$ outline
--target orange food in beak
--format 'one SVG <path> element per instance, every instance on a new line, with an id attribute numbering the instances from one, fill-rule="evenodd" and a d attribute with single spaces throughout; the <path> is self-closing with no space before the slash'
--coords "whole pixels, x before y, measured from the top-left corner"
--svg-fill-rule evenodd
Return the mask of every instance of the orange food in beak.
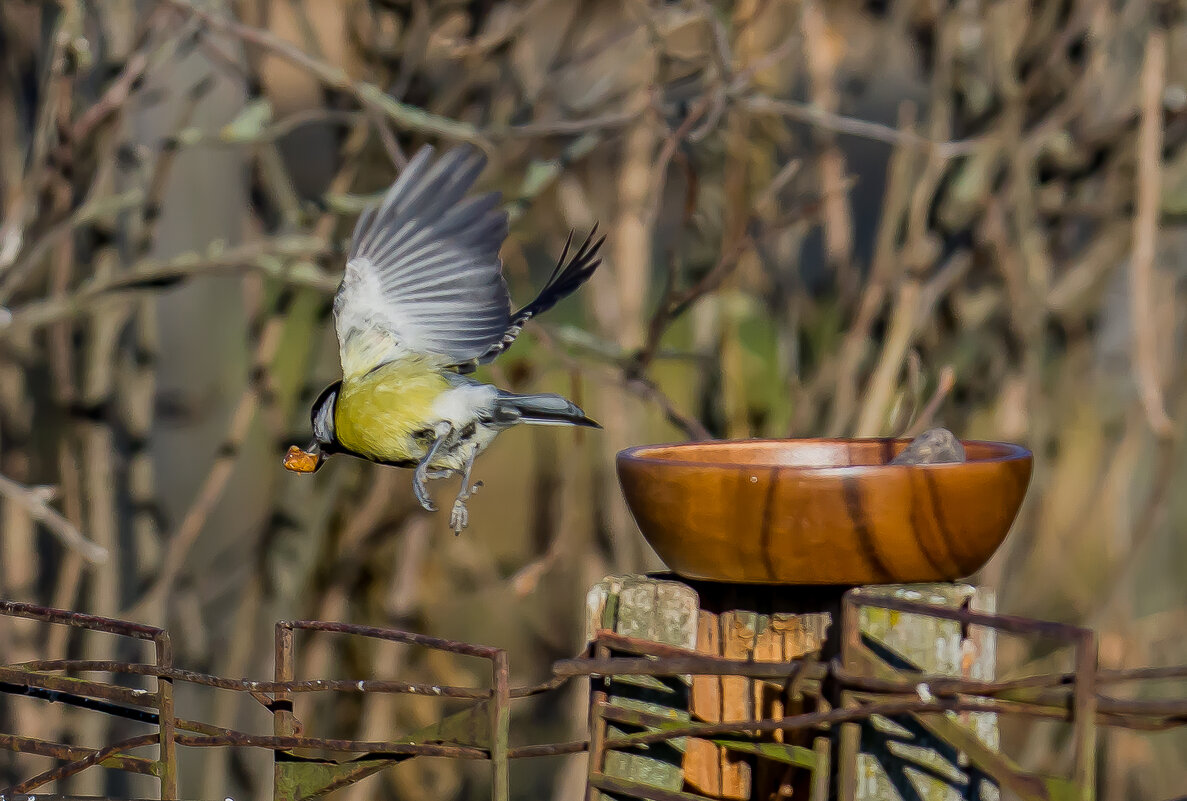
<path id="1" fill-rule="evenodd" d="M 284 467 L 288 470 L 300 473 L 312 473 L 316 470 L 318 463 L 318 456 L 304 451 L 295 445 L 290 447 L 284 458 Z"/>

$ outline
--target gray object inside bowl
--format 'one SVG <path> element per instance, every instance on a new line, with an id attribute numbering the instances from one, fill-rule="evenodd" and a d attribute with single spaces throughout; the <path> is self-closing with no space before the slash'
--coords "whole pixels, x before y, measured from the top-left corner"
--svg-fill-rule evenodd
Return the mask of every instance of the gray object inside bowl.
<path id="1" fill-rule="evenodd" d="M 912 465 L 966 462 L 966 455 L 960 440 L 951 432 L 944 428 L 933 428 L 919 435 L 899 454 L 891 460 L 890 464 L 901 465 Z"/>

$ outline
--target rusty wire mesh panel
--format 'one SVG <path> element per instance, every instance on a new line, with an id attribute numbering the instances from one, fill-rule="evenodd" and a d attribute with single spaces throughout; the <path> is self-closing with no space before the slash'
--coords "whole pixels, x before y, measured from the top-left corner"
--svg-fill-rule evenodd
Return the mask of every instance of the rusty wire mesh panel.
<path id="1" fill-rule="evenodd" d="M 823 801 L 836 791 L 844 798 L 853 798 L 853 767 L 861 724 L 875 717 L 915 720 L 984 773 L 993 784 L 1029 801 L 1093 797 L 1097 727 L 1104 725 L 1156 732 L 1185 724 L 1187 700 L 1123 701 L 1104 695 L 1102 686 L 1187 677 L 1187 667 L 1110 671 L 1096 668 L 1095 636 L 1087 629 L 850 591 L 843 602 L 841 658 L 828 662 L 799 659 L 783 662 L 733 660 L 599 630 L 584 654 L 554 663 L 552 679 L 538 686 L 511 688 L 506 654 L 502 650 L 387 628 L 314 621 L 281 621 L 276 628 L 276 680 L 230 679 L 176 668 L 171 664 L 169 635 L 162 629 L 20 603 L 0 602 L 0 614 L 140 639 L 154 643 L 156 656 L 153 664 L 87 660 L 46 660 L 0 666 L 0 692 L 81 706 L 100 714 L 127 716 L 156 726 L 157 732 L 87 749 L 6 732 L 0 735 L 5 750 L 54 758 L 59 764 L 2 790 L 7 797 L 30 793 L 95 766 L 158 777 L 161 799 L 178 799 L 176 746 L 250 748 L 271 751 L 275 760 L 274 798 L 286 801 L 318 797 L 417 755 L 487 761 L 493 765 L 492 799 L 509 799 L 508 760 L 590 752 L 588 793 L 666 801 L 700 801 L 708 796 L 666 789 L 604 773 L 606 755 L 702 738 L 743 754 L 757 754 L 809 772 L 810 799 Z M 932 676 L 888 666 L 861 635 L 859 611 L 867 606 L 1022 635 L 1052 638 L 1075 647 L 1076 670 L 997 682 Z M 491 688 L 430 685 L 388 680 L 295 679 L 296 632 L 317 632 L 379 639 L 484 659 L 490 664 Z M 732 676 L 776 682 L 816 701 L 813 710 L 776 719 L 711 723 L 677 720 L 615 703 L 607 694 L 605 680 L 624 677 Z M 292 709 L 295 696 L 319 692 L 425 694 L 470 703 L 462 710 L 414 733 L 379 741 L 326 738 L 304 732 Z M 1067 722 L 1072 726 L 1074 763 L 1071 777 L 1034 776 L 979 741 L 945 714 L 962 712 L 1013 715 Z M 591 677 L 590 740 L 509 747 L 513 700 L 552 692 L 576 677 Z M 273 734 L 254 734 L 175 717 L 171 696 L 176 683 L 191 683 L 237 693 L 244 703 L 264 705 L 274 716 Z M 155 677 L 155 693 L 69 675 L 90 672 Z M 765 739 L 763 735 L 800 731 L 812 735 L 812 748 Z M 632 731 L 607 737 L 608 721 L 628 727 Z M 158 745 L 156 759 L 130 753 Z M 841 705 L 828 701 L 839 692 Z"/>

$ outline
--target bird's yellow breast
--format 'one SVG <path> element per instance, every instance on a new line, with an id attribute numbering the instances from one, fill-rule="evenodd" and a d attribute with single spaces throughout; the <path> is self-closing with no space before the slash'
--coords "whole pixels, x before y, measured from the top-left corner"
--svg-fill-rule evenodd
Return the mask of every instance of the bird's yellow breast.
<path id="1" fill-rule="evenodd" d="M 343 380 L 334 415 L 335 432 L 340 443 L 351 451 L 375 460 L 393 462 L 421 459 L 425 454 L 431 441 L 415 436 L 436 422 L 433 416 L 433 406 L 438 397 L 450 387 L 446 379 L 432 364 L 418 360 L 403 360 L 383 365 L 360 377 Z"/>

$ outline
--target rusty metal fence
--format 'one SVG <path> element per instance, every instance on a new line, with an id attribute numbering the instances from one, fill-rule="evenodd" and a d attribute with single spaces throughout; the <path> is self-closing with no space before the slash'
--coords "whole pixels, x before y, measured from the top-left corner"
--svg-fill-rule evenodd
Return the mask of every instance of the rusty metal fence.
<path id="1" fill-rule="evenodd" d="M 317 621 L 282 621 L 276 625 L 274 681 L 235 680 L 175 668 L 168 632 L 154 627 L 0 600 L 0 617 L 18 617 L 149 641 L 156 651 L 153 663 L 75 660 L 46 660 L 0 666 L 0 692 L 62 702 L 156 726 L 156 730 L 98 748 L 86 748 L 0 732 L 0 748 L 53 758 L 59 764 L 2 790 L 8 797 L 42 790 L 52 783 L 96 767 L 156 776 L 162 799 L 178 799 L 177 746 L 264 749 L 274 754 L 274 798 L 279 801 L 315 798 L 418 755 L 487 761 L 492 767 L 491 798 L 509 800 L 509 760 L 589 752 L 588 798 L 606 795 L 663 801 L 712 801 L 704 796 L 657 787 L 606 772 L 607 756 L 698 737 L 741 755 L 761 757 L 804 772 L 809 799 L 857 798 L 855 768 L 862 727 L 875 718 L 912 721 L 957 750 L 992 783 L 1027 801 L 1094 798 L 1098 726 L 1158 731 L 1187 724 L 1187 699 L 1143 701 L 1117 699 L 1104 691 L 1117 684 L 1187 678 L 1187 666 L 1119 671 L 1098 670 L 1094 633 L 1076 627 L 864 594 L 854 589 L 843 598 L 840 657 L 828 662 L 805 659 L 779 663 L 730 660 L 599 630 L 583 654 L 555 663 L 548 683 L 512 688 L 506 651 L 386 628 Z M 1075 650 L 1075 670 L 1002 681 L 977 681 L 925 675 L 877 654 L 860 632 L 859 611 L 869 607 L 943 619 L 1013 635 L 1050 638 Z M 482 659 L 489 663 L 490 686 L 483 688 L 372 680 L 294 679 L 298 630 L 378 639 Z M 620 704 L 606 690 L 608 680 L 625 677 L 737 676 L 778 686 L 788 697 L 808 700 L 802 713 L 776 719 L 718 723 L 677 720 Z M 421 694 L 471 702 L 461 711 L 393 740 L 371 741 L 323 738 L 305 734 L 292 704 L 298 694 L 323 692 Z M 1072 775 L 1057 777 L 1030 774 L 1001 752 L 981 742 L 950 713 L 1011 715 L 1066 722 L 1072 731 Z M 554 691 L 577 677 L 591 679 L 589 740 L 510 747 L 511 713 L 516 700 Z M 175 716 L 172 691 L 181 682 L 240 693 L 247 703 L 260 703 L 274 717 L 272 734 L 252 734 Z M 82 678 L 88 672 L 155 678 L 154 692 Z M 155 746 L 156 757 L 133 754 Z"/>

